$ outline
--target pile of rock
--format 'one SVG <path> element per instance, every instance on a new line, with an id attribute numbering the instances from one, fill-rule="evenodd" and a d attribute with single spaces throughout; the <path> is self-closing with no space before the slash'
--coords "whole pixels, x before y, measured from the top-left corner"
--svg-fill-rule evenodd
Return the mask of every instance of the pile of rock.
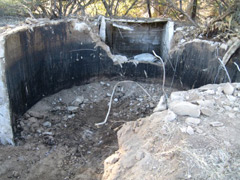
<path id="1" fill-rule="evenodd" d="M 240 143 L 239 137 L 240 133 L 239 127 L 240 125 L 240 83 L 227 83 L 218 85 L 214 84 L 210 84 L 197 89 L 186 91 L 173 92 L 168 101 L 168 109 L 154 112 L 151 116 L 132 122 L 127 122 L 118 132 L 119 150 L 114 154 L 105 160 L 105 170 L 103 178 L 108 180 L 117 179 L 218 179 L 237 179 L 239 176 L 240 151 L 239 153 Z"/>

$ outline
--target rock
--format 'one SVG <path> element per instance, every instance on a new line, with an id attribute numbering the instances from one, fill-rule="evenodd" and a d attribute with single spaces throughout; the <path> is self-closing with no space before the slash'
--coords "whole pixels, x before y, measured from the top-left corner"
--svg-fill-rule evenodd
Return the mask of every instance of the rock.
<path id="1" fill-rule="evenodd" d="M 27 119 L 31 117 L 28 113 L 25 113 L 24 116 L 25 119 Z"/>
<path id="2" fill-rule="evenodd" d="M 176 92 L 172 92 L 170 96 L 170 100 L 173 101 L 183 101 L 185 98 L 186 92 L 184 91 L 178 91 Z"/>
<path id="3" fill-rule="evenodd" d="M 186 133 L 187 127 L 180 127 L 180 129 L 182 133 Z"/>
<path id="4" fill-rule="evenodd" d="M 193 117 L 199 117 L 200 115 L 200 110 L 199 106 L 193 104 L 185 101 L 175 101 L 171 103 L 170 106 L 169 106 L 172 111 L 178 115 L 185 115 Z"/>
<path id="5" fill-rule="evenodd" d="M 28 120 L 28 122 L 31 124 L 39 122 L 37 121 L 39 120 L 34 117 L 30 117 Z"/>
<path id="6" fill-rule="evenodd" d="M 25 123 L 22 121 L 20 121 L 20 126 L 23 127 L 25 126 Z"/>
<path id="7" fill-rule="evenodd" d="M 77 112 L 78 108 L 79 107 L 73 106 L 68 106 L 67 109 L 68 111 L 73 112 Z"/>
<path id="8" fill-rule="evenodd" d="M 223 91 L 222 87 L 218 87 L 216 93 L 217 96 L 221 96 Z"/>
<path id="9" fill-rule="evenodd" d="M 215 91 L 213 90 L 208 90 L 204 92 L 206 93 L 204 94 L 214 95 L 215 93 Z"/>
<path id="10" fill-rule="evenodd" d="M 83 109 L 86 105 L 85 104 L 81 104 L 80 107 Z"/>
<path id="11" fill-rule="evenodd" d="M 211 117 L 214 113 L 211 109 L 207 108 L 201 108 L 201 112 L 203 115 Z"/>
<path id="12" fill-rule="evenodd" d="M 76 116 L 74 115 L 76 114 L 70 114 L 72 115 L 68 115 L 67 118 L 70 119 Z"/>
<path id="13" fill-rule="evenodd" d="M 111 97 L 111 94 L 109 93 L 106 94 L 107 97 Z"/>
<path id="14" fill-rule="evenodd" d="M 51 132 L 44 132 L 41 134 L 45 135 L 49 135 L 50 136 L 54 134 Z"/>
<path id="15" fill-rule="evenodd" d="M 224 125 L 223 123 L 216 121 L 217 122 L 212 122 L 211 121 L 210 126 L 215 127 L 220 127 Z"/>
<path id="16" fill-rule="evenodd" d="M 238 112 L 240 111 L 239 108 L 235 107 L 234 106 L 233 111 Z"/>
<path id="17" fill-rule="evenodd" d="M 155 107 L 154 103 L 150 102 L 149 105 L 149 106 L 151 109 Z"/>
<path id="18" fill-rule="evenodd" d="M 101 81 L 100 82 L 100 83 L 102 86 L 106 84 L 105 83 Z"/>
<path id="19" fill-rule="evenodd" d="M 43 126 L 46 127 L 51 127 L 52 123 L 51 125 L 51 122 L 47 121 L 43 123 Z"/>
<path id="20" fill-rule="evenodd" d="M 39 125 L 39 124 L 40 123 L 37 122 L 33 123 L 30 127 L 31 131 L 34 132 L 38 129 Z"/>
<path id="21" fill-rule="evenodd" d="M 105 160 L 106 165 L 107 164 L 115 164 L 119 159 L 119 154 L 114 154 L 110 156 Z"/>
<path id="22" fill-rule="evenodd" d="M 166 121 L 170 121 L 170 122 L 174 121 L 177 117 L 177 116 L 173 111 L 169 110 L 168 111 L 166 117 L 163 119 Z"/>
<path id="23" fill-rule="evenodd" d="M 78 96 L 72 103 L 73 106 L 78 106 L 84 103 L 84 97 L 82 96 Z"/>
<path id="24" fill-rule="evenodd" d="M 145 157 L 145 155 L 143 151 L 138 151 L 136 154 L 135 158 L 137 158 L 135 159 L 139 161 Z"/>
<path id="25" fill-rule="evenodd" d="M 237 99 L 238 98 L 231 95 L 227 95 L 228 100 L 232 102 L 236 101 Z"/>
<path id="26" fill-rule="evenodd" d="M 234 113 L 232 113 L 229 112 L 225 114 L 228 115 L 231 119 L 232 117 L 232 119 L 236 117 Z"/>
<path id="27" fill-rule="evenodd" d="M 193 135 L 194 133 L 194 129 L 190 126 L 188 126 L 186 130 L 186 133 L 190 134 L 188 135 Z"/>
<path id="28" fill-rule="evenodd" d="M 114 111 L 113 116 L 118 117 L 119 115 L 119 114 L 115 112 Z"/>
<path id="29" fill-rule="evenodd" d="M 14 178 L 19 178 L 20 174 L 16 171 L 14 171 L 13 170 L 12 175 Z"/>
<path id="30" fill-rule="evenodd" d="M 128 169 L 132 167 L 136 162 L 136 160 L 135 156 L 126 154 L 126 158 L 127 157 L 129 158 L 122 159 L 121 162 L 122 167 Z"/>
<path id="31" fill-rule="evenodd" d="M 202 119 L 189 117 L 187 118 L 186 118 L 185 122 L 189 125 L 196 125 L 200 124 L 201 120 Z"/>
<path id="32" fill-rule="evenodd" d="M 203 130 L 199 128 L 196 128 L 196 132 L 200 134 L 204 133 L 203 132 Z"/>
<path id="33" fill-rule="evenodd" d="M 226 105 L 227 106 L 223 106 L 225 110 L 230 111 L 233 109 L 231 107 Z"/>
<path id="34" fill-rule="evenodd" d="M 142 102 L 143 100 L 143 98 L 137 98 L 138 101 Z"/>
<path id="35" fill-rule="evenodd" d="M 223 86 L 223 92 L 228 95 L 232 95 L 234 91 L 234 87 L 231 85 L 233 84 L 227 83 Z"/>
<path id="36" fill-rule="evenodd" d="M 216 90 L 218 86 L 219 85 L 213 84 L 208 84 L 203 86 L 199 88 L 198 87 L 199 91 L 205 91 L 212 90 Z"/>
<path id="37" fill-rule="evenodd" d="M 154 112 L 162 111 L 166 109 L 167 109 L 166 98 L 163 96 L 161 96 L 160 100 L 157 106 L 153 111 Z"/>
<path id="38" fill-rule="evenodd" d="M 37 128 L 36 132 L 40 134 L 44 129 L 40 127 L 41 128 Z"/>
<path id="39" fill-rule="evenodd" d="M 198 104 L 205 107 L 213 107 L 215 105 L 215 101 L 213 100 L 197 100 L 197 104 Z"/>
<path id="40" fill-rule="evenodd" d="M 34 111 L 28 111 L 28 114 L 33 117 L 40 119 L 44 118 L 44 117 L 41 113 Z"/>

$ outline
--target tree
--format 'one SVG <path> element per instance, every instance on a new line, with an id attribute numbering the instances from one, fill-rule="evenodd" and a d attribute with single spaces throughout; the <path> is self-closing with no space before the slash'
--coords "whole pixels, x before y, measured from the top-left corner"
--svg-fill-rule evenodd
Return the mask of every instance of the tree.
<path id="1" fill-rule="evenodd" d="M 195 21 L 197 12 L 197 3 L 198 1 L 197 0 L 193 0 L 192 10 L 191 15 L 191 19 Z"/>
<path id="2" fill-rule="evenodd" d="M 147 7 L 149 18 L 153 17 L 152 16 L 151 11 L 151 7 L 150 0 L 146 0 L 147 2 Z"/>

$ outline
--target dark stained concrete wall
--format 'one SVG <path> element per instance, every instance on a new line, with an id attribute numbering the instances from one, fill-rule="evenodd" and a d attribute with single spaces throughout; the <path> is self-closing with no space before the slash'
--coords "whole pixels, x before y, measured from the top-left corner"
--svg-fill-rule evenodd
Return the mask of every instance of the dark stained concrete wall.
<path id="1" fill-rule="evenodd" d="M 220 43 L 215 43 L 211 41 L 200 40 L 196 40 L 187 43 L 181 47 L 172 52 L 171 57 L 171 61 L 174 65 L 177 64 L 176 75 L 181 81 L 185 87 L 196 88 L 206 84 L 219 83 L 228 82 L 228 77 L 227 79 L 226 73 L 223 69 L 218 60 L 218 58 L 222 59 L 227 50 L 221 48 Z M 240 48 L 236 54 L 232 57 L 231 61 L 227 63 L 226 67 L 228 71 L 231 78 L 232 82 L 240 82 L 240 73 L 232 62 L 236 62 L 240 66 L 240 60 L 239 58 Z M 168 64 L 168 66 L 169 72 L 172 73 Z"/>
<path id="2" fill-rule="evenodd" d="M 5 37 L 5 46 L 4 44 L 5 55 L 4 60 L 7 89 L 9 97 L 12 125 L 15 126 L 15 117 L 22 114 L 43 97 L 47 96 L 74 85 L 80 85 L 86 83 L 92 77 L 117 77 L 122 76 L 136 80 L 139 78 L 145 78 L 145 71 L 149 78 L 155 77 L 161 80 L 162 74 L 162 68 L 158 64 L 144 63 L 139 63 L 137 66 L 130 62 L 124 63 L 121 67 L 110 58 L 105 50 L 100 46 L 96 46 L 98 40 L 92 38 L 90 31 L 85 29 L 79 31 L 74 28 L 74 22 L 68 21 L 58 21 L 54 23 L 48 23 L 30 28 L 24 28 L 8 34 Z M 173 52 L 171 62 L 177 65 L 176 79 L 180 78 L 186 87 L 198 87 L 205 84 L 214 82 L 216 75 L 218 71 L 219 63 L 216 59 L 216 50 L 217 46 L 213 46 L 207 42 L 203 41 L 186 43 L 183 47 Z M 116 34 L 112 40 L 111 48 L 115 49 L 115 53 L 127 54 L 130 56 L 155 48 L 156 52 L 160 50 L 159 45 L 153 46 L 143 46 L 141 39 L 138 41 L 130 40 L 137 44 L 129 44 L 125 47 L 121 47 L 128 41 L 121 42 L 120 36 L 115 29 Z M 233 81 L 239 81 L 240 77 L 239 73 L 233 63 L 229 62 L 227 66 Z M 221 82 L 226 80 L 225 72 L 221 71 L 215 82 Z M 172 77 L 173 72 L 168 61 L 166 66 L 167 72 L 167 77 Z M 239 64 L 239 52 L 234 55 L 235 61 Z M 150 32 L 143 34 L 143 37 L 150 35 L 149 42 L 153 37 Z M 218 53 L 221 58 L 225 51 L 220 49 Z M 159 26 L 152 24 L 153 28 L 159 28 Z M 147 27 L 139 28 L 143 31 Z M 161 33 L 157 29 L 155 33 Z M 9 136 L 11 139 L 11 132 L 9 131 Z M 123 36 L 128 36 L 128 33 Z"/>
<path id="3" fill-rule="evenodd" d="M 90 32 L 79 32 L 74 29 L 72 22 L 61 22 L 54 25 L 37 26 L 33 28 L 33 31 L 25 30 L 19 31 L 6 37 L 5 49 L 6 67 L 6 76 L 11 109 L 13 116 L 13 124 L 15 123 L 14 117 L 22 114 L 43 97 L 57 92 L 63 89 L 69 88 L 74 85 L 78 85 L 86 83 L 91 77 L 100 77 L 105 76 L 110 77 L 123 75 L 130 78 L 139 77 L 145 77 L 144 70 L 148 73 L 148 77 L 160 77 L 161 73 L 161 67 L 157 65 L 146 63 L 142 63 L 136 66 L 132 63 L 124 63 L 122 68 L 118 65 L 114 65 L 113 61 L 101 47 L 95 47 L 96 43 L 90 36 Z"/>
<path id="4" fill-rule="evenodd" d="M 164 24 L 165 26 L 166 22 L 162 22 L 140 23 L 130 23 L 128 22 L 125 26 L 129 27 L 133 29 L 133 31 L 120 28 L 113 26 L 113 23 L 109 22 L 107 24 L 107 36 L 106 43 L 111 47 L 113 54 L 119 54 L 124 55 L 128 57 L 132 57 L 138 54 L 145 53 L 152 53 L 152 49 L 153 50 L 158 54 L 162 54 L 161 50 L 162 42 L 162 37 L 164 29 Z"/>

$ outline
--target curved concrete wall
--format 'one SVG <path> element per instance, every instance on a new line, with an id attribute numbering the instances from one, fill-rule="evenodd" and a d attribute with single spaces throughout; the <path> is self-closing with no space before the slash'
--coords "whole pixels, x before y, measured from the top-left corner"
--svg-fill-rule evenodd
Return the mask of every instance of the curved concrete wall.
<path id="1" fill-rule="evenodd" d="M 92 77 L 100 77 L 105 76 L 109 77 L 116 76 L 123 76 L 129 78 L 145 77 L 147 72 L 147 77 L 162 77 L 162 67 L 157 64 L 147 63 L 139 63 L 127 62 L 119 64 L 120 57 L 112 55 L 109 49 L 91 29 L 87 24 L 76 20 L 42 21 L 40 20 L 38 24 L 32 25 L 24 25 L 7 31 L 0 35 L 0 139 L 2 144 L 14 144 L 13 135 L 16 130 L 16 117 L 23 114 L 33 105 L 43 97 L 57 92 L 60 90 L 85 83 Z M 225 72 L 221 71 L 218 76 L 219 63 L 216 58 L 216 52 L 218 52 L 218 57 L 222 58 L 227 49 L 220 46 L 220 44 L 201 40 L 196 40 L 186 43 L 172 52 L 172 57 L 166 64 L 167 76 L 172 78 L 174 72 L 169 62 L 172 61 L 173 66 L 177 65 L 176 70 L 176 75 L 186 87 L 197 87 L 209 83 L 213 83 L 217 76 L 216 82 L 223 82 L 225 79 Z M 240 81 L 240 74 L 232 63 L 228 63 L 227 67 L 233 81 Z M 163 32 L 164 40 L 167 49 L 164 56 L 167 60 L 169 45 L 171 32 Z M 233 61 L 240 63 L 238 57 L 233 57 Z M 173 27 L 168 22 L 167 27 Z M 234 55 L 239 57 L 239 54 Z"/>
<path id="2" fill-rule="evenodd" d="M 228 82 L 228 77 L 227 79 L 226 73 L 223 69 L 218 59 L 218 58 L 222 60 L 224 55 L 229 47 L 226 44 L 222 43 L 198 39 L 194 39 L 185 43 L 178 47 L 174 47 L 176 48 L 171 51 L 171 61 L 174 66 L 177 66 L 176 71 L 176 75 L 181 81 L 184 86 L 192 88 L 196 88 L 206 84 L 219 83 Z M 238 51 L 233 55 L 231 59 L 226 65 L 227 70 L 232 81 L 233 82 L 240 82 L 240 73 L 237 68 L 234 64 L 234 62 L 240 65 L 240 60 L 239 56 L 240 52 L 239 48 Z M 172 71 L 167 71 L 171 73 L 172 75 Z"/>
<path id="3" fill-rule="evenodd" d="M 120 76 L 120 74 L 127 77 L 145 77 L 144 71 L 148 73 L 148 77 L 159 77 L 161 74 L 161 67 L 150 63 L 139 63 L 137 66 L 132 63 L 124 63 L 120 65 L 112 60 L 114 57 L 105 44 L 101 42 L 97 35 L 92 32 L 89 26 L 84 23 L 74 20 L 62 21 L 64 20 L 56 21 L 40 22 L 36 25 L 25 25 L 6 32 L 1 35 L 1 49 L 0 54 L 1 61 L 0 66 L 1 70 L 0 83 L 0 110 L 2 114 L 0 114 L 0 137 L 2 144 L 10 143 L 14 145 L 13 134 L 15 130 L 15 126 L 16 117 L 23 114 L 33 105 L 43 97 L 57 92 L 63 89 L 68 88 L 74 85 L 79 85 L 84 83 L 92 77 L 110 76 Z"/>

